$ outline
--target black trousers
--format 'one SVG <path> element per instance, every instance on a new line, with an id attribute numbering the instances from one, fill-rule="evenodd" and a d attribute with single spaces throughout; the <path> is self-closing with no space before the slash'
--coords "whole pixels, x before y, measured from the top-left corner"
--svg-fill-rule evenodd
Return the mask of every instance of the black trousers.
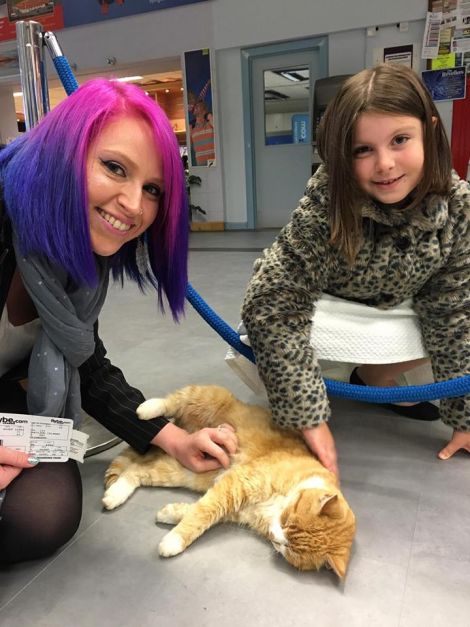
<path id="1" fill-rule="evenodd" d="M 55 463 L 43 462 L 32 468 L 24 469 L 6 488 L 0 511 L 0 565 L 4 566 L 18 562 L 46 557 L 54 553 L 69 540 L 73 537 L 80 523 L 82 511 L 82 484 L 78 466 L 74 460 L 63 463 Z M 0 413 L 27 413 L 26 394 L 18 382 L 3 379 L 0 382 Z"/>

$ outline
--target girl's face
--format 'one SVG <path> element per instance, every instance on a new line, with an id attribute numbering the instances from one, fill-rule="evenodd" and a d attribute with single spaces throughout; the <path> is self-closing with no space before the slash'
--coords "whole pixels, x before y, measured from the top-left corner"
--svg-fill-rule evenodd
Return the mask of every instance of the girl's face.
<path id="1" fill-rule="evenodd" d="M 105 127 L 91 146 L 88 154 L 86 167 L 89 210 L 89 223 L 92 248 L 95 253 L 102 256 L 109 256 L 115 253 L 127 242 L 137 237 L 147 229 L 156 218 L 163 189 L 163 167 L 160 152 L 156 150 L 151 127 L 144 121 L 136 117 L 125 116 L 112 121 Z"/>
<path id="2" fill-rule="evenodd" d="M 416 187 L 423 176 L 424 160 L 423 127 L 419 119 L 411 116 L 364 112 L 358 116 L 353 137 L 353 170 L 360 188 L 374 199 L 385 204 L 397 204 L 404 200 Z"/>

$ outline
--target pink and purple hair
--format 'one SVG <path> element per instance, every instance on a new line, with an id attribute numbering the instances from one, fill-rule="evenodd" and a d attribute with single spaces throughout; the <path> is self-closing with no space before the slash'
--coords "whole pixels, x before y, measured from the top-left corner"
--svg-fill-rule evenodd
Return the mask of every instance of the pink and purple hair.
<path id="1" fill-rule="evenodd" d="M 86 176 L 86 161 L 90 147 L 105 125 L 123 115 L 130 115 L 145 120 L 152 130 L 155 144 L 162 156 L 164 191 L 157 216 L 154 222 L 141 237 L 148 250 L 151 270 L 142 271 L 137 262 L 138 240 L 126 243 L 112 259 L 114 278 L 123 280 L 125 274 L 136 282 L 142 289 L 149 283 L 157 288 L 159 305 L 163 310 L 163 293 L 167 299 L 174 318 L 183 311 L 187 282 L 188 209 L 183 167 L 176 138 L 164 111 L 137 86 L 103 79 L 95 79 L 87 82 L 50 112 L 36 127 L 0 151 L 0 173 L 7 212 L 18 235 L 21 249 L 24 254 L 40 254 L 64 268 L 77 283 L 93 285 L 97 280 L 89 230 Z"/>

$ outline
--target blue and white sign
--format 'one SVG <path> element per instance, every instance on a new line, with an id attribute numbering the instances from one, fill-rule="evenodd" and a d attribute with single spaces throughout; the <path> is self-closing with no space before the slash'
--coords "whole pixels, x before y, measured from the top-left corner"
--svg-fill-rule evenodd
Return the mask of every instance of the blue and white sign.
<path id="1" fill-rule="evenodd" d="M 310 118 L 308 114 L 294 114 L 292 117 L 292 131 L 293 143 L 309 143 L 310 139 Z"/>
<path id="2" fill-rule="evenodd" d="M 466 67 L 455 67 L 453 68 L 440 69 L 425 71 L 421 72 L 423 81 L 431 95 L 434 101 L 440 101 L 464 99 L 466 95 Z"/>

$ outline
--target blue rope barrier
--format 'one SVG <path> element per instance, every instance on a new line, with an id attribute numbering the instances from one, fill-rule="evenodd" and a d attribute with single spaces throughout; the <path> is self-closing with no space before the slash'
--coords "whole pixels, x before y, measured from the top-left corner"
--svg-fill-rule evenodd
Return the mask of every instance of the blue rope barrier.
<path id="1" fill-rule="evenodd" d="M 79 86 L 77 81 L 73 73 L 69 63 L 65 56 L 58 56 L 53 59 L 53 63 L 61 81 L 65 91 L 68 96 L 76 90 L 77 90 Z"/>
<path id="2" fill-rule="evenodd" d="M 470 374 L 443 382 L 416 386 L 380 387 L 355 385 L 325 378 L 325 384 L 329 394 L 344 399 L 376 403 L 414 402 L 435 400 L 443 398 L 463 396 L 470 391 Z M 193 307 L 205 320 L 225 341 L 246 358 L 255 364 L 255 359 L 252 349 L 241 341 L 238 334 L 209 307 L 192 286 L 188 285 L 186 297 Z"/>
<path id="3" fill-rule="evenodd" d="M 329 394 L 344 399 L 379 404 L 403 402 L 416 402 L 463 396 L 470 392 L 470 374 L 461 377 L 441 382 L 417 386 L 381 387 L 355 385 L 325 378 L 325 384 Z M 252 349 L 241 341 L 238 333 L 234 330 L 213 311 L 190 284 L 188 284 L 186 298 L 194 308 L 201 316 L 225 341 L 242 355 L 255 364 L 255 359 Z M 65 56 L 57 56 L 53 60 L 57 72 L 68 96 L 79 87 Z"/>

